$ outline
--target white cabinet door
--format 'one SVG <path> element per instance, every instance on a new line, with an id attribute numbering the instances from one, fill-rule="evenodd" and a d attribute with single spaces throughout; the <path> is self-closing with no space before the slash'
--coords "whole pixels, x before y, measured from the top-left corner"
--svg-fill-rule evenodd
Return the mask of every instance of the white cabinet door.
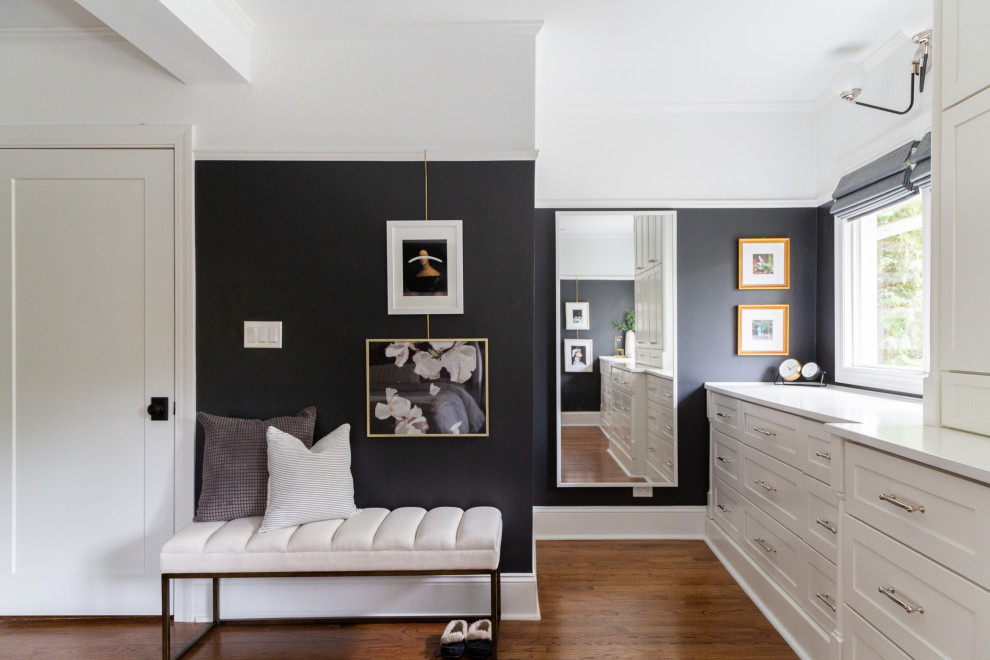
<path id="1" fill-rule="evenodd" d="M 990 3 L 985 0 L 943 0 L 943 15 L 941 56 L 942 90 L 942 108 L 949 108 L 978 92 L 990 86 L 990 41 L 987 37 L 990 32 Z"/>
<path id="2" fill-rule="evenodd" d="M 168 421 L 151 421 L 146 410 L 151 396 L 174 398 L 174 215 L 173 156 L 171 150 L 0 150 L 0 310 L 0 527 L 0 615 L 160 615 L 159 550 L 173 531 L 175 426 L 171 413 Z"/>
<path id="3" fill-rule="evenodd" d="M 941 243 L 941 356 L 943 370 L 990 373 L 990 306 L 986 304 L 987 268 L 987 240 L 990 235 L 990 191 L 986 177 L 990 169 L 990 89 L 944 112 L 942 116 Z"/>

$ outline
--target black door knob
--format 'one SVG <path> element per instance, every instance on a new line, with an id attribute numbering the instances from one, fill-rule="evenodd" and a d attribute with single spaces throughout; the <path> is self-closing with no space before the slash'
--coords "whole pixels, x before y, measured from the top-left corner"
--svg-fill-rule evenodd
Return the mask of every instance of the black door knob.
<path id="1" fill-rule="evenodd" d="M 152 397 L 151 404 L 147 407 L 147 411 L 150 416 L 152 421 L 168 421 L 168 397 Z"/>

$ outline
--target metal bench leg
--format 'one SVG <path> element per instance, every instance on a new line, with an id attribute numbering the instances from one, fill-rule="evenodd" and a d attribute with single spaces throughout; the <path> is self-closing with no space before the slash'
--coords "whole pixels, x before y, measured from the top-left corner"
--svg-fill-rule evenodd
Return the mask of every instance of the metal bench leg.
<path id="1" fill-rule="evenodd" d="M 162 577 L 162 656 L 163 660 L 170 660 L 170 580 L 168 576 L 163 574 Z"/>

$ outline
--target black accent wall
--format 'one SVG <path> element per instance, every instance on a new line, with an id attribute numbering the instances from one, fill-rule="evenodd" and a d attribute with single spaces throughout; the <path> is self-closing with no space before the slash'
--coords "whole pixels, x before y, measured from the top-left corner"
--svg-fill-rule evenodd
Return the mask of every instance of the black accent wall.
<path id="1" fill-rule="evenodd" d="M 317 439 L 344 422 L 351 424 L 352 468 L 358 507 L 493 505 L 501 509 L 504 521 L 502 569 L 508 572 L 532 572 L 534 383 L 544 392 L 546 376 L 533 360 L 548 355 L 547 344 L 534 342 L 544 330 L 546 312 L 534 304 L 533 162 L 434 162 L 429 164 L 429 218 L 463 220 L 465 314 L 430 316 L 429 333 L 434 338 L 488 337 L 490 438 L 366 437 L 365 340 L 426 338 L 426 317 L 386 314 L 386 220 L 424 218 L 423 164 L 418 162 L 264 162 L 200 161 L 196 166 L 197 409 L 223 415 L 260 418 L 293 413 L 308 405 L 317 406 Z M 244 320 L 282 320 L 284 346 L 281 350 L 243 349 Z M 203 435 L 199 428 L 197 440 L 197 475 L 200 470 Z"/>
<path id="2" fill-rule="evenodd" d="M 611 322 L 624 320 L 626 309 L 634 309 L 634 280 L 579 280 L 575 291 L 575 280 L 562 280 L 560 284 L 560 338 L 575 338 L 592 339 L 594 355 L 593 372 L 564 372 L 561 366 L 561 407 L 563 411 L 600 411 L 600 362 L 598 358 L 602 355 L 613 355 L 615 351 L 614 337 L 625 334 L 614 329 Z M 566 302 L 589 302 L 590 330 L 584 331 L 566 330 L 565 316 Z M 619 344 L 620 349 L 624 347 L 624 339 Z M 563 351 L 563 340 L 558 350 Z"/>
<path id="3" fill-rule="evenodd" d="M 834 238 L 835 220 L 830 212 L 831 202 L 817 208 L 817 259 L 818 263 L 817 292 L 817 333 L 816 340 L 817 346 L 818 364 L 826 373 L 825 382 L 835 384 L 835 242 Z"/>
<path id="4" fill-rule="evenodd" d="M 685 209 L 677 211 L 677 342 L 679 487 L 656 487 L 652 498 L 632 498 L 632 488 L 557 488 L 556 481 L 555 381 L 547 377 L 545 392 L 535 394 L 538 401 L 534 417 L 546 425 L 534 437 L 534 505 L 705 505 L 708 486 L 708 425 L 704 381 L 771 381 L 783 356 L 737 356 L 736 351 L 736 307 L 740 304 L 790 304 L 790 354 L 803 362 L 816 358 L 818 214 L 815 208 L 781 209 Z M 791 239 L 791 288 L 786 290 L 738 290 L 738 238 L 787 237 Z M 555 305 L 554 261 L 555 257 L 554 209 L 537 209 L 535 216 L 537 290 L 535 298 L 538 321 L 534 339 L 552 342 Z M 546 373 L 553 374 L 553 355 L 549 355 Z M 547 328 L 540 329 L 539 317 L 548 317 Z"/>

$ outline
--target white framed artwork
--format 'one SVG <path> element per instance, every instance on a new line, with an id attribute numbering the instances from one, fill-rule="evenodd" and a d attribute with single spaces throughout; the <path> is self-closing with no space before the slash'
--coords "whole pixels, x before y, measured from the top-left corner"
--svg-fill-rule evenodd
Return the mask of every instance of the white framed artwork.
<path id="1" fill-rule="evenodd" d="M 430 220 L 426 221 L 387 221 L 387 284 L 388 314 L 464 314 L 463 281 L 463 245 L 461 220 Z"/>

